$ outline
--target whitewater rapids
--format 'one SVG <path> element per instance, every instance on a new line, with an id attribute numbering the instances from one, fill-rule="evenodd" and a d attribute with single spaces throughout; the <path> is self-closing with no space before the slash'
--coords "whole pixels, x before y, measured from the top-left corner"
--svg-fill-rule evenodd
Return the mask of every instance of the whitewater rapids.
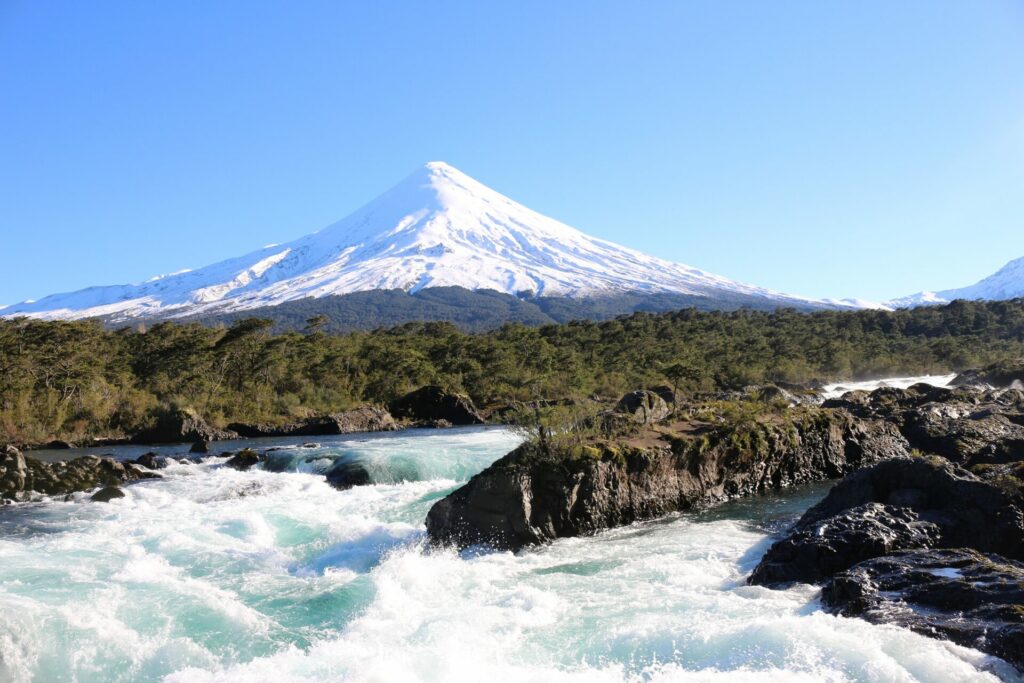
<path id="1" fill-rule="evenodd" d="M 627 527 L 519 553 L 432 551 L 425 546 L 423 519 L 431 504 L 517 444 L 517 437 L 501 428 L 470 428 L 322 438 L 319 448 L 297 448 L 297 439 L 262 440 L 260 446 L 289 446 L 275 453 L 271 471 L 238 472 L 218 465 L 218 459 L 169 467 L 164 479 L 127 486 L 127 498 L 104 504 L 77 501 L 14 505 L 0 510 L 0 681 L 170 681 L 512 681 L 986 681 L 1016 675 L 1004 663 L 978 652 L 904 631 L 822 613 L 814 586 L 776 591 L 744 584 L 770 540 L 769 535 L 823 495 L 827 485 Z M 339 456 L 367 463 L 376 484 L 340 492 L 328 486 L 320 473 Z"/>

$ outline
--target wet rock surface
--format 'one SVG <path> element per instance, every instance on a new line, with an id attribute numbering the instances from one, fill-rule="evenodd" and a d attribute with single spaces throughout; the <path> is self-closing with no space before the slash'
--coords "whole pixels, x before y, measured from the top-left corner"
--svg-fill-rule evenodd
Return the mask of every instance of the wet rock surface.
<path id="1" fill-rule="evenodd" d="M 857 616 L 876 623 L 899 625 L 927 635 L 944 638 L 998 656 L 1024 672 L 1024 564 L 1001 556 L 960 549 L 910 550 L 862 562 L 834 576 L 823 588 L 822 601 L 831 610 L 847 616 Z"/>
<path id="2" fill-rule="evenodd" d="M 0 453 L 0 500 L 15 501 L 30 500 L 34 494 L 49 496 L 63 495 L 90 490 L 99 486 L 114 486 L 142 479 L 159 478 L 158 474 L 142 469 L 130 463 L 122 463 L 108 457 L 84 456 L 67 461 L 51 463 L 42 462 L 30 456 L 26 456 L 14 447 L 8 446 Z"/>
<path id="3" fill-rule="evenodd" d="M 361 463 L 349 460 L 341 460 L 333 465 L 326 473 L 326 480 L 332 486 L 340 490 L 346 490 L 356 486 L 368 485 L 372 483 L 369 471 Z"/>
<path id="4" fill-rule="evenodd" d="M 223 465 L 240 471 L 247 471 L 256 465 L 265 461 L 267 457 L 265 453 L 260 453 L 251 449 L 245 449 L 233 455 Z"/>

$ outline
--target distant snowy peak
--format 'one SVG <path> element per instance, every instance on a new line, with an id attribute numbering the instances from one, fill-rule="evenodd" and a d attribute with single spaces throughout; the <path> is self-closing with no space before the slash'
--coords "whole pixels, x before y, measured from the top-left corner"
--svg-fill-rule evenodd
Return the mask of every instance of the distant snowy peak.
<path id="1" fill-rule="evenodd" d="M 889 304 L 895 307 L 910 307 L 924 305 L 944 304 L 957 299 L 980 300 L 1003 300 L 1024 297 L 1024 257 L 1011 261 L 994 274 L 983 279 L 971 286 L 934 292 L 928 291 L 893 300 Z"/>
<path id="2" fill-rule="evenodd" d="M 458 286 L 473 290 L 490 289 L 505 293 L 581 297 L 630 292 L 673 293 L 709 297 L 753 297 L 776 305 L 856 307 L 853 303 L 806 299 L 736 282 L 691 267 L 670 262 L 597 238 L 520 205 L 441 161 L 426 164 L 396 186 L 346 218 L 318 232 L 202 268 L 160 276 L 140 284 L 96 287 L 6 307 L 4 316 L 26 315 L 45 318 L 109 317 L 114 320 L 246 310 L 304 298 L 382 289 L 399 289 L 414 292 L 427 287 Z"/>

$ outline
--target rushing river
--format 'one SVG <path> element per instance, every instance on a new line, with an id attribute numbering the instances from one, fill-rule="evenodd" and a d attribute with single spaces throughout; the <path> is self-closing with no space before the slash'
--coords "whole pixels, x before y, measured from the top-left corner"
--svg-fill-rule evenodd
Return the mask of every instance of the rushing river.
<path id="1" fill-rule="evenodd" d="M 1014 676 L 1004 664 L 977 652 L 900 630 L 822 613 L 813 586 L 774 591 L 743 583 L 769 542 L 769 534 L 821 497 L 827 486 L 734 503 L 703 513 L 681 515 L 515 553 L 434 551 L 425 547 L 423 520 L 432 503 L 517 444 L 514 435 L 497 428 L 470 428 L 351 437 L 321 437 L 317 448 L 297 448 L 298 440 L 262 440 L 260 447 L 279 445 L 269 471 L 236 472 L 214 459 L 164 469 L 165 479 L 129 485 L 126 498 L 105 505 L 79 500 L 0 507 L 0 681 L 272 681 L 604 681 L 641 680 L 972 681 Z M 329 487 L 320 473 L 338 456 L 366 462 L 377 484 L 340 492 Z"/>

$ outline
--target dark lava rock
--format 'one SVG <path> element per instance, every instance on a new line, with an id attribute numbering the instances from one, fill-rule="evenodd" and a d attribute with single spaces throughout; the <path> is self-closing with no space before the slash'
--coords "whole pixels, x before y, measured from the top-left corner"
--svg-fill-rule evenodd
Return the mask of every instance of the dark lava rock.
<path id="1" fill-rule="evenodd" d="M 664 399 L 653 391 L 643 390 L 637 390 L 626 394 L 620 399 L 613 410 L 616 414 L 628 415 L 636 424 L 648 425 L 660 422 L 672 415 L 672 409 Z"/>
<path id="2" fill-rule="evenodd" d="M 69 442 L 62 440 L 53 440 L 44 445 L 44 449 L 61 450 L 71 449 L 75 447 Z"/>
<path id="3" fill-rule="evenodd" d="M 371 406 L 364 406 L 351 410 L 321 416 L 308 418 L 297 422 L 280 425 L 273 425 L 234 423 L 228 425 L 229 429 L 244 437 L 250 438 L 261 437 L 309 436 L 333 435 L 366 432 L 392 431 L 398 428 L 393 416 L 383 408 Z"/>
<path id="4" fill-rule="evenodd" d="M 210 449 L 209 442 L 204 440 L 193 443 L 190 449 L 190 453 L 203 454 L 209 453 Z"/>
<path id="5" fill-rule="evenodd" d="M 126 494 L 124 492 L 120 487 L 114 486 L 107 486 L 94 493 L 90 498 L 91 501 L 96 502 L 109 502 L 114 499 L 124 498 Z"/>
<path id="6" fill-rule="evenodd" d="M 843 409 L 858 417 L 868 419 L 884 419 L 898 426 L 913 448 L 946 457 L 968 467 L 978 463 L 997 463 L 1014 461 L 1024 454 L 1024 393 L 1016 390 L 983 390 L 969 387 L 943 388 L 918 383 L 906 389 L 884 388 L 869 392 L 850 392 L 839 398 L 826 401 L 823 407 Z"/>
<path id="7" fill-rule="evenodd" d="M 450 392 L 438 386 L 424 386 L 392 402 L 389 407 L 391 414 L 400 419 L 428 422 L 445 420 L 454 425 L 484 424 L 484 418 L 468 396 Z"/>
<path id="8" fill-rule="evenodd" d="M 952 380 L 951 385 L 956 386 L 989 386 L 997 388 L 1013 388 L 1024 389 L 1024 359 L 1011 360 L 997 362 L 980 369 L 974 369 L 965 371 L 959 374 Z"/>
<path id="9" fill-rule="evenodd" d="M 724 426 L 686 438 L 653 433 L 636 437 L 640 442 L 597 443 L 586 446 L 565 446 L 550 454 L 530 443 L 503 457 L 431 508 L 427 518 L 428 533 L 435 543 L 465 546 L 481 543 L 513 549 L 561 537 L 575 536 L 724 500 L 806 482 L 837 477 L 884 458 L 907 455 L 907 443 L 890 424 L 857 420 L 845 413 L 815 410 L 788 421 L 782 419 L 759 425 L 755 437 L 735 426 Z"/>
<path id="10" fill-rule="evenodd" d="M 940 528 L 932 522 L 923 521 L 913 509 L 876 503 L 868 503 L 816 522 L 800 525 L 785 538 L 773 544 L 747 581 L 756 585 L 775 585 L 793 582 L 815 583 L 824 579 L 863 560 L 882 556 L 897 550 L 934 547 L 940 538 Z"/>
<path id="11" fill-rule="evenodd" d="M 133 443 L 174 443 L 221 440 L 238 437 L 237 433 L 211 428 L 196 412 L 180 409 L 163 413 L 158 417 L 155 425 L 134 435 L 132 439 Z"/>
<path id="12" fill-rule="evenodd" d="M 85 456 L 62 462 L 46 463 L 25 455 L 8 445 L 0 455 L 0 499 L 17 501 L 30 499 L 33 492 L 44 495 L 65 495 L 98 487 L 117 485 L 140 479 L 159 478 L 158 474 L 141 469 L 130 463 L 122 463 L 108 457 Z"/>
<path id="13" fill-rule="evenodd" d="M 786 537 L 772 545 L 749 579 L 751 583 L 770 585 L 795 581 L 818 581 L 861 560 L 885 555 L 898 550 L 934 547 L 960 547 L 998 553 L 1016 559 L 1024 559 L 1024 515 L 1021 490 L 981 479 L 945 459 L 932 456 L 888 460 L 849 475 L 832 489 L 824 499 L 805 513 Z"/>
<path id="14" fill-rule="evenodd" d="M 854 507 L 873 502 L 912 508 L 926 521 L 933 522 L 942 530 L 941 545 L 947 547 L 968 547 L 984 552 L 993 552 L 1017 559 L 1024 559 L 1024 515 L 1021 492 L 987 482 L 943 458 L 935 457 L 916 457 L 885 461 L 852 474 L 835 486 L 823 500 L 808 510 L 797 524 L 799 528 L 821 521 Z"/>
<path id="15" fill-rule="evenodd" d="M 154 452 L 148 452 L 131 462 L 132 464 L 139 465 L 151 470 L 163 469 L 167 467 L 170 462 L 168 457 L 159 455 Z"/>
<path id="16" fill-rule="evenodd" d="M 346 490 L 355 486 L 367 485 L 372 483 L 369 471 L 360 462 L 350 460 L 336 462 L 326 474 L 326 480 L 332 486 L 340 490 Z"/>
<path id="17" fill-rule="evenodd" d="M 266 455 L 255 451 L 251 449 L 245 449 L 235 454 L 224 463 L 225 466 L 241 471 L 245 471 L 262 462 L 266 459 Z"/>
<path id="18" fill-rule="evenodd" d="M 912 550 L 862 562 L 837 575 L 822 590 L 822 601 L 831 610 L 847 616 L 858 616 L 874 623 L 899 625 L 929 636 L 939 637 L 998 656 L 1024 671 L 1024 564 L 992 554 L 984 554 L 962 549 Z"/>

